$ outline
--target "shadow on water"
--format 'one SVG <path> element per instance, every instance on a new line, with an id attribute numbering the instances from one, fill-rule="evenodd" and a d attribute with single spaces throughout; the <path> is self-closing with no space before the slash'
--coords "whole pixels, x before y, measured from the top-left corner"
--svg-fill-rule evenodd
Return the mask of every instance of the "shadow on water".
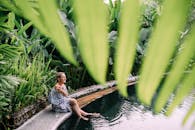
<path id="1" fill-rule="evenodd" d="M 189 102 L 195 98 L 193 97 L 188 99 L 175 110 L 173 114 L 169 117 L 164 116 L 163 112 L 157 115 L 155 115 L 149 107 L 145 107 L 141 104 L 138 101 L 135 94 L 135 89 L 136 88 L 132 87 L 128 90 L 129 95 L 131 95 L 127 98 L 124 98 L 119 95 L 118 92 L 115 92 L 97 100 L 86 107 L 83 109 L 89 112 L 99 112 L 102 116 L 98 118 L 92 118 L 91 117 L 89 121 L 86 121 L 78 119 L 76 115 L 74 115 L 59 126 L 58 130 L 120 130 L 118 129 L 127 130 L 192 130 L 191 126 L 192 124 L 191 123 L 195 120 L 195 116 L 192 116 L 191 122 L 183 127 L 181 123 L 186 111 L 189 106 Z"/>

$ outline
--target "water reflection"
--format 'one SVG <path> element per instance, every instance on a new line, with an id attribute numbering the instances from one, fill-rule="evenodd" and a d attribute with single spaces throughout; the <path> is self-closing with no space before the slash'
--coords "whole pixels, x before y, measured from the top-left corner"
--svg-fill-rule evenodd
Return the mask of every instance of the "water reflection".
<path id="1" fill-rule="evenodd" d="M 150 108 L 145 107 L 139 103 L 135 97 L 135 95 L 133 95 L 127 99 L 124 99 L 121 97 L 116 93 L 114 93 L 98 100 L 98 101 L 94 102 L 85 108 L 88 111 L 92 112 L 97 111 L 95 112 L 100 112 L 102 116 L 99 118 L 91 118 L 89 122 L 84 121 L 80 120 L 76 120 L 76 116 L 71 118 L 71 121 L 65 123 L 62 126 L 59 127 L 59 130 L 114 130 L 120 130 L 118 129 L 125 130 L 192 130 L 191 125 L 192 127 L 192 123 L 195 119 L 195 116 L 191 116 L 191 118 L 184 127 L 183 125 L 182 127 L 182 120 L 189 106 L 189 102 L 190 102 L 195 99 L 193 99 L 189 98 L 175 110 L 173 114 L 169 117 L 164 116 L 163 112 L 157 115 L 153 114 Z M 66 125 L 66 128 L 61 127 Z M 67 126 L 69 124 L 68 128 Z"/>

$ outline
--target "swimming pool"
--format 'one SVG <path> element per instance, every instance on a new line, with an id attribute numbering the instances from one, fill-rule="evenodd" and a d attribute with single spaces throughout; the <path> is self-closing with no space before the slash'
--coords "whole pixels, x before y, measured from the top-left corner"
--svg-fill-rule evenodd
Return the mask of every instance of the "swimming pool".
<path id="1" fill-rule="evenodd" d="M 192 116 L 185 126 L 181 125 L 182 120 L 190 104 L 190 102 L 194 100 L 193 96 L 186 99 L 184 103 L 179 106 L 169 118 L 165 116 L 163 111 L 159 114 L 155 114 L 153 113 L 151 108 L 143 106 L 137 99 L 133 91 L 128 98 L 124 98 L 117 93 L 119 92 L 115 92 L 113 93 L 108 95 L 104 97 L 97 100 L 86 107 L 84 108 L 86 111 L 93 112 L 97 112 L 101 113 L 101 117 L 97 118 L 92 118 L 91 117 L 89 121 L 78 120 L 76 116 L 74 115 L 68 120 L 64 122 L 61 126 L 59 126 L 58 130 L 120 130 L 174 130 L 192 130 L 192 123 L 195 119 L 195 116 Z"/>

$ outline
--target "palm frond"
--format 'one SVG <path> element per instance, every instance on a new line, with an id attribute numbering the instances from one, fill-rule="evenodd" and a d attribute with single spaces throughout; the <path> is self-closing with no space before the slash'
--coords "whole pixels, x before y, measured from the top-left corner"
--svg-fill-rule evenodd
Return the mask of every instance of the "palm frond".
<path id="1" fill-rule="evenodd" d="M 191 106 L 190 110 L 189 110 L 184 118 L 183 123 L 184 125 L 186 123 L 189 118 L 193 113 L 195 109 L 195 101 Z M 193 125 L 192 127 L 194 127 Z"/>
<path id="2" fill-rule="evenodd" d="M 6 60 L 13 59 L 19 56 L 20 52 L 17 51 L 19 50 L 18 47 L 16 47 L 6 44 L 0 44 L 0 54 L 4 57 L 2 58 Z"/>
<path id="3" fill-rule="evenodd" d="M 8 86 L 4 88 L 12 88 L 18 85 L 20 84 L 18 83 L 25 81 L 23 80 L 22 79 L 15 76 L 9 75 L 0 75 L 0 85 L 3 86 Z"/>
<path id="4" fill-rule="evenodd" d="M 183 75 L 184 75 L 185 67 L 186 66 L 188 65 L 190 60 L 194 55 L 195 46 L 194 45 L 195 41 L 193 37 L 193 36 L 195 33 L 195 26 L 193 26 L 193 28 L 191 32 L 186 39 L 182 45 L 183 45 L 183 48 L 179 53 L 177 57 L 175 62 L 173 63 L 172 68 L 169 75 L 167 77 L 158 96 L 156 100 L 155 106 L 155 110 L 158 112 L 162 111 L 161 110 L 165 105 L 171 94 L 175 89 L 182 79 Z M 187 88 L 195 84 L 195 83 L 190 84 L 192 85 L 186 84 L 187 83 L 193 81 L 193 79 L 189 79 L 188 81 L 181 85 L 185 86 L 185 89 L 179 90 L 182 92 L 186 92 L 183 90 L 188 90 Z M 192 69 L 192 74 L 193 74 L 193 70 Z M 192 77 L 193 75 L 189 77 L 193 78 Z M 183 77 L 186 78 L 187 76 Z M 184 94 L 180 95 L 181 96 Z M 176 99 L 178 99 L 177 97 Z"/>
<path id="5" fill-rule="evenodd" d="M 0 111 L 4 113 L 1 113 L 0 115 L 4 114 L 8 114 L 6 113 L 11 111 L 11 108 L 9 106 L 12 100 L 12 98 L 14 95 L 14 91 L 17 86 L 18 85 L 23 81 L 25 81 L 17 77 L 9 75 L 0 75 Z"/>
<path id="6" fill-rule="evenodd" d="M 194 67 L 191 73 L 190 73 L 186 76 L 184 78 L 180 85 L 180 87 L 176 90 L 174 98 L 171 104 L 168 106 L 166 114 L 169 115 L 171 114 L 175 107 L 177 107 L 184 99 L 186 97 L 192 92 L 195 87 L 195 79 L 194 81 L 195 73 L 195 65 Z M 166 97 L 164 98 L 162 98 L 162 102 L 167 101 L 163 99 L 165 99 L 169 100 Z M 166 92 L 170 93 L 169 91 Z M 159 97 L 161 96 L 160 94 Z"/>
<path id="7" fill-rule="evenodd" d="M 139 22 L 140 16 L 140 6 L 139 1 L 135 0 L 129 0 L 124 3 L 124 6 L 122 10 L 122 14 L 120 23 L 119 34 L 119 39 L 117 43 L 117 48 L 115 56 L 115 62 L 116 60 L 115 66 L 115 70 L 118 87 L 118 88 L 123 95 L 127 96 L 127 92 L 126 88 L 127 84 L 127 79 L 131 71 L 133 65 L 135 54 L 137 41 L 138 39 Z"/>
<path id="8" fill-rule="evenodd" d="M 107 13 L 105 3 L 104 5 L 102 1 L 96 1 L 86 0 L 85 2 L 78 0 L 74 2 L 75 9 L 75 13 L 78 25 L 79 45 L 78 45 L 81 52 L 81 55 L 83 59 L 83 61 L 87 67 L 90 73 L 98 82 L 103 83 L 105 82 L 107 69 L 108 57 L 108 52 L 107 31 Z"/>
<path id="9" fill-rule="evenodd" d="M 164 7 L 162 12 L 162 16 L 159 19 L 149 42 L 149 46 L 147 49 L 146 56 L 143 63 L 140 76 L 140 80 L 138 84 L 138 87 L 137 92 L 139 97 L 141 101 L 148 105 L 150 105 L 153 97 L 161 81 L 162 77 L 164 74 L 170 59 L 172 55 L 175 50 L 176 44 L 179 37 L 179 31 L 184 29 L 184 28 L 186 21 L 186 15 L 187 15 L 190 3 L 190 0 L 181 1 L 173 0 L 167 0 L 165 1 L 164 2 Z M 170 25 L 170 18 L 174 19 Z"/>

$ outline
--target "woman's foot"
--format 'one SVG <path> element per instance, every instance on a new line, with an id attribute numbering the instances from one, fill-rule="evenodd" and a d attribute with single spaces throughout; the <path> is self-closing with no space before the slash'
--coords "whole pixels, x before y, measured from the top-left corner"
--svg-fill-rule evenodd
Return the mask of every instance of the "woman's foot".
<path id="1" fill-rule="evenodd" d="M 87 116 L 96 117 L 100 117 L 100 113 L 88 113 Z"/>
<path id="2" fill-rule="evenodd" d="M 80 118 L 86 121 L 90 120 L 89 119 L 89 118 L 82 116 L 80 116 Z"/>

